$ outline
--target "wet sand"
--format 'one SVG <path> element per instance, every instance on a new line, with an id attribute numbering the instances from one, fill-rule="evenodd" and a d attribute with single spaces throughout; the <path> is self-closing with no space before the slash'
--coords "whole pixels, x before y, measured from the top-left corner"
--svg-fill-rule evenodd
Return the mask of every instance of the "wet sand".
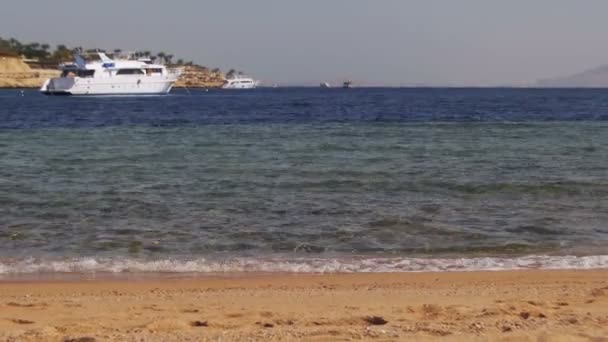
<path id="1" fill-rule="evenodd" d="M 281 340 L 329 341 L 352 340 L 397 341 L 409 340 L 424 341 L 608 341 L 608 270 L 592 271 L 541 271 L 314 275 L 277 275 L 247 274 L 228 277 L 176 279 L 26 281 L 0 281 L 0 341 L 195 341 L 215 340 L 228 341 L 277 341 Z"/>

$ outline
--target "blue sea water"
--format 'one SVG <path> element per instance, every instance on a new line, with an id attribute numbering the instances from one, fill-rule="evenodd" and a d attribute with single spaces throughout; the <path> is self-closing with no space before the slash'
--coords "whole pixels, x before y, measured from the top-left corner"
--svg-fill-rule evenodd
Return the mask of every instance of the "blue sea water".
<path id="1" fill-rule="evenodd" d="M 273 271 L 329 272 L 506 269 L 538 267 L 551 268 L 608 268 L 608 89 L 332 89 L 288 88 L 245 91 L 177 91 L 163 97 L 45 97 L 34 91 L 0 91 L 0 275 L 76 272 L 180 272 Z"/>

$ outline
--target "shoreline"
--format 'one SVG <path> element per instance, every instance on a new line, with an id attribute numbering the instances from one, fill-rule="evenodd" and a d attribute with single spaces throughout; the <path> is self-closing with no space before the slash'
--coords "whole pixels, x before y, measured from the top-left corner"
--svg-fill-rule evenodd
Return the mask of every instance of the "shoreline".
<path id="1" fill-rule="evenodd" d="M 254 287 L 261 283 L 271 283 L 296 279 L 300 280 L 307 284 L 314 283 L 317 279 L 325 278 L 329 281 L 340 281 L 344 279 L 355 279 L 364 283 L 369 279 L 374 279 L 374 283 L 392 283 L 396 278 L 407 283 L 422 280 L 424 281 L 441 277 L 459 282 L 492 278 L 506 279 L 515 277 L 521 279 L 530 280 L 534 279 L 542 281 L 544 276 L 559 279 L 563 276 L 572 277 L 576 274 L 584 275 L 589 274 L 593 280 L 596 274 L 606 274 L 605 282 L 608 286 L 608 269 L 599 268 L 597 269 L 542 269 L 443 271 L 374 272 L 280 272 L 246 271 L 195 273 L 171 273 L 167 272 L 133 273 L 126 272 L 118 273 L 107 272 L 91 273 L 67 273 L 10 275 L 4 278 L 0 278 L 0 288 L 6 285 L 19 284 L 41 285 L 64 284 L 78 285 L 85 284 L 97 284 L 105 286 L 120 286 L 126 284 L 144 284 L 149 283 L 160 284 L 176 282 L 204 286 L 215 286 L 224 282 L 233 281 L 244 287 Z"/>
<path id="2" fill-rule="evenodd" d="M 25 63 L 22 59 L 14 57 L 0 56 L 0 89 L 39 89 L 48 78 L 59 77 L 61 71 L 57 68 L 50 69 L 33 67 L 29 64 Z M 190 66 L 182 65 L 184 72 L 180 78 L 174 83 L 174 88 L 203 88 L 207 89 L 220 88 L 224 83 L 224 75 L 218 72 L 214 72 L 197 66 Z"/>
<path id="3" fill-rule="evenodd" d="M 46 279 L 69 278 L 75 279 L 96 278 L 126 278 L 131 279 L 142 278 L 149 279 L 169 277 L 197 277 L 209 275 L 244 274 L 340 274 L 387 273 L 456 272 L 466 272 L 536 270 L 608 270 L 608 255 L 599 253 L 594 255 L 579 255 L 573 254 L 557 255 L 485 256 L 404 257 L 390 256 L 360 256 L 290 257 L 285 256 L 235 257 L 212 257 L 184 258 L 167 256 L 163 258 L 148 259 L 121 257 L 89 257 L 58 259 L 46 258 L 0 259 L 0 281 L 4 279 Z"/>
<path id="4" fill-rule="evenodd" d="M 187 277 L 138 279 L 44 280 L 0 281 L 0 339 L 14 339 L 18 341 L 62 341 L 74 338 L 91 338 L 86 341 L 166 341 L 211 340 L 237 341 L 242 339 L 271 341 L 308 340 L 319 341 L 342 340 L 373 340 L 386 341 L 415 339 L 425 341 L 494 340 L 527 341 L 547 340 L 602 341 L 608 334 L 608 270 L 522 270 L 518 271 L 318 274 L 270 274 L 266 273 L 226 274 L 209 277 Z"/>

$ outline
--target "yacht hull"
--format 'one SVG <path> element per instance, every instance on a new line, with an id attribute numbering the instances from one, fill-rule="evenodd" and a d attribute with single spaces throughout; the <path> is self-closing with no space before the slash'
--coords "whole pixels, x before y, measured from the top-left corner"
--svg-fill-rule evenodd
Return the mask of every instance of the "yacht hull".
<path id="1" fill-rule="evenodd" d="M 254 89 L 258 87 L 259 83 L 260 82 L 249 78 L 234 78 L 226 81 L 226 84 L 222 85 L 222 89 Z"/>
<path id="2" fill-rule="evenodd" d="M 88 79 L 75 77 L 76 78 L 55 78 L 47 80 L 43 85 L 40 90 L 44 95 L 67 95 L 78 96 L 107 95 L 161 95 L 168 94 L 171 90 L 175 81 L 165 78 L 151 79 L 147 78 L 127 80 Z"/>
<path id="3" fill-rule="evenodd" d="M 255 85 L 237 85 L 235 86 L 222 86 L 222 89 L 254 89 L 258 87 Z"/>

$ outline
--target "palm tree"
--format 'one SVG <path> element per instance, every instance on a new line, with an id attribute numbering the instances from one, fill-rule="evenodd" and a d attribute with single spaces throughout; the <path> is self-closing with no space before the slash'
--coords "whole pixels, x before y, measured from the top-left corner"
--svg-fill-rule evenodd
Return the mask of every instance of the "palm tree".
<path id="1" fill-rule="evenodd" d="M 160 51 L 157 55 L 159 59 L 159 63 L 164 63 L 165 58 L 166 54 L 167 53 L 161 52 Z"/>
<path id="2" fill-rule="evenodd" d="M 172 62 L 172 58 L 175 57 L 171 54 L 165 56 L 166 64 L 171 64 Z"/>
<path id="3" fill-rule="evenodd" d="M 61 44 L 57 46 L 55 51 L 54 52 L 52 57 L 54 62 L 60 62 L 69 61 L 72 57 L 73 52 L 64 45 Z"/>
<path id="4" fill-rule="evenodd" d="M 19 48 L 19 50 L 22 46 L 22 43 L 16 39 L 15 38 L 11 38 L 9 41 L 10 45 L 14 48 Z"/>
<path id="5" fill-rule="evenodd" d="M 50 45 L 46 43 L 42 44 L 41 45 L 41 58 L 42 56 L 45 60 L 50 55 L 49 51 L 50 47 Z"/>
<path id="6" fill-rule="evenodd" d="M 12 56 L 16 56 L 20 55 L 19 50 L 12 41 L 13 39 L 9 40 L 5 40 L 1 38 L 0 39 L 0 54 L 3 55 Z"/>
<path id="7" fill-rule="evenodd" d="M 226 73 L 226 77 L 230 77 L 229 78 L 233 76 L 235 76 L 233 75 L 237 72 L 236 71 L 235 69 L 231 69 Z"/>
<path id="8" fill-rule="evenodd" d="M 24 55 L 28 58 L 33 58 L 38 57 L 38 47 L 41 45 L 38 43 L 31 43 L 24 46 L 22 53 Z"/>
<path id="9" fill-rule="evenodd" d="M 149 58 L 151 56 L 151 52 L 149 51 L 144 51 L 143 54 L 144 57 Z"/>
<path id="10" fill-rule="evenodd" d="M 221 73 L 221 69 L 219 68 L 214 68 L 212 71 L 212 73 L 218 74 Z"/>
<path id="11" fill-rule="evenodd" d="M 177 62 L 177 64 L 181 66 L 182 65 L 184 65 L 184 60 L 182 59 L 178 59 Z"/>
<path id="12" fill-rule="evenodd" d="M 154 64 L 157 58 L 157 56 L 153 55 L 150 57 L 150 59 Z"/>
<path id="13" fill-rule="evenodd" d="M 24 48 L 22 43 L 16 39 L 15 38 L 11 38 L 9 41 L 9 45 L 11 49 L 15 51 L 17 54 L 22 55 L 23 53 Z"/>

